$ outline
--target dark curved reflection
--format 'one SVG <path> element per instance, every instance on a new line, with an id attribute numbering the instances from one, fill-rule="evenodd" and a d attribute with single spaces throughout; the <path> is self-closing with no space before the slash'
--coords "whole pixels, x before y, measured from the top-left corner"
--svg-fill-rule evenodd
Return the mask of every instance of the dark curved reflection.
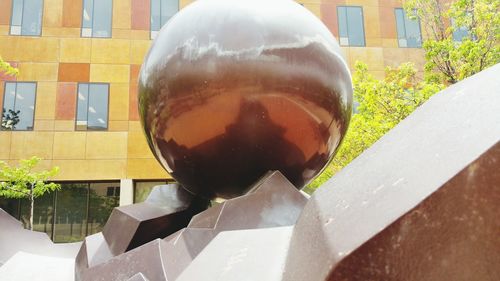
<path id="1" fill-rule="evenodd" d="M 352 100 L 352 89 L 349 72 L 333 37 L 318 19 L 294 2 L 278 0 L 263 13 L 254 6 L 261 0 L 230 2 L 223 0 L 205 0 L 196 2 L 180 12 L 163 28 L 145 60 L 141 70 L 139 86 L 139 110 L 148 142 L 157 158 L 172 176 L 191 192 L 208 197 L 218 196 L 228 198 L 243 194 L 249 186 L 269 170 L 280 170 L 297 188 L 301 188 L 322 170 L 331 158 L 346 131 L 350 116 Z"/>

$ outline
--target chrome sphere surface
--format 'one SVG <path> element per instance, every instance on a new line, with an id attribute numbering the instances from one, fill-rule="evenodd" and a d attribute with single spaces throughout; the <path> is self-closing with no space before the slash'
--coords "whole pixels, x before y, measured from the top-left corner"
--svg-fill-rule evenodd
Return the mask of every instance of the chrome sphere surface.
<path id="1" fill-rule="evenodd" d="M 192 193 L 208 198 L 232 198 L 246 193 L 251 185 L 270 170 L 280 170 L 297 188 L 301 188 L 319 174 L 332 158 L 347 129 L 352 109 L 352 87 L 350 73 L 334 37 L 321 21 L 302 6 L 290 0 L 198 0 L 181 10 L 162 28 L 150 49 L 141 68 L 139 80 L 139 111 L 143 128 L 152 151 L 163 166 L 182 186 Z"/>

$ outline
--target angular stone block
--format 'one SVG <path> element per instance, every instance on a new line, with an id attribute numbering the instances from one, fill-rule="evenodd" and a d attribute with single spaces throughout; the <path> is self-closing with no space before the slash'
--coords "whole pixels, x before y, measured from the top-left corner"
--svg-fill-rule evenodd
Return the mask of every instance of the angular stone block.
<path id="1" fill-rule="evenodd" d="M 13 256 L 20 251 L 31 254 L 59 258 L 74 258 L 77 254 L 81 244 L 80 242 L 76 243 L 54 244 L 45 233 L 24 229 L 21 223 L 4 211 L 5 210 L 0 209 L 0 264 L 4 264 Z"/>
<path id="2" fill-rule="evenodd" d="M 338 263 L 335 270 L 331 273 L 328 280 L 371 280 L 375 279 L 394 280 L 454 280 L 458 281 L 475 280 L 489 281 L 500 280 L 500 221 L 497 217 L 500 213 L 500 141 L 449 181 L 415 208 L 401 217 Z"/>
<path id="3" fill-rule="evenodd" d="M 74 260 L 71 258 L 64 258 L 45 255 L 32 254 L 21 251 L 19 251 L 4 264 L 0 266 L 0 280 L 5 281 L 64 281 L 73 280 L 74 270 Z"/>
<path id="4" fill-rule="evenodd" d="M 137 278 L 141 278 L 136 276 L 138 273 L 142 273 L 142 280 L 153 280 L 157 281 L 166 280 L 165 271 L 164 269 L 166 248 L 165 247 L 166 243 L 160 239 L 157 239 L 148 243 L 122 254 L 111 259 L 106 262 L 93 267 L 83 272 L 80 280 L 103 281 L 118 281 L 127 280 L 132 277 Z"/>
<path id="5" fill-rule="evenodd" d="M 193 217 L 188 225 L 189 228 L 214 228 L 220 215 L 225 204 L 225 202 L 223 202 L 212 207 L 194 216 Z"/>
<path id="6" fill-rule="evenodd" d="M 92 267 L 107 261 L 113 257 L 108 245 L 101 232 L 88 236 L 84 240 L 82 246 L 79 251 L 75 261 L 75 280 L 81 280 L 81 275 L 82 277 L 84 271 Z"/>
<path id="7" fill-rule="evenodd" d="M 164 238 L 186 226 L 189 222 L 192 216 L 206 209 L 208 205 L 208 201 L 201 199 L 192 196 L 177 185 L 167 185 L 165 186 L 154 187 L 159 191 L 153 191 L 146 202 L 125 206 L 118 207 L 114 209 L 103 230 L 103 234 L 111 252 L 116 256 L 158 238 Z"/>
<path id="8" fill-rule="evenodd" d="M 188 227 L 192 228 L 199 227 L 213 228 L 219 231 L 231 230 L 273 227 L 293 225 L 296 221 L 308 199 L 299 191 L 278 171 L 274 171 L 269 173 L 255 184 L 251 189 L 250 193 L 243 196 L 228 200 L 217 206 L 211 208 L 193 217 Z"/>
<path id="9" fill-rule="evenodd" d="M 207 229 L 185 228 L 172 239 L 168 240 L 166 246 L 166 257 L 165 268 L 167 280 L 176 280 L 179 275 L 192 261 L 215 237 L 217 233 L 212 229 Z"/>
<path id="10" fill-rule="evenodd" d="M 166 269 L 168 280 L 175 280 L 178 276 L 205 247 L 221 232 L 229 230 L 234 230 L 260 228 L 267 228 L 294 225 L 303 207 L 307 202 L 307 197 L 295 188 L 281 173 L 276 171 L 269 173 L 250 188 L 251 192 L 247 195 L 225 201 L 193 217 L 187 228 L 173 234 L 164 240 L 168 242 Z"/>
<path id="11" fill-rule="evenodd" d="M 221 232 L 192 262 L 179 276 L 178 281 L 205 280 L 232 280 L 244 280 L 277 281 L 281 280 L 283 267 L 285 265 L 289 242 L 292 232 L 293 226 L 285 227 L 245 230 L 231 231 Z"/>
<path id="12" fill-rule="evenodd" d="M 137 273 L 137 274 L 128 279 L 127 281 L 150 281 L 141 273 Z"/>
<path id="13" fill-rule="evenodd" d="M 500 65 L 496 65 L 437 94 L 433 97 L 315 192 L 304 209 L 294 229 L 283 280 L 477 280 L 500 280 L 499 259 L 500 241 L 498 234 L 500 223 L 500 171 L 499 167 L 500 117 Z"/>

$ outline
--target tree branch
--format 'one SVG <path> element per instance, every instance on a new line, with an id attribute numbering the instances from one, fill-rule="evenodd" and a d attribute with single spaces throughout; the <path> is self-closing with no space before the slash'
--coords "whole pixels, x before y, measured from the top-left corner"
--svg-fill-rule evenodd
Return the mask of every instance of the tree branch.
<path id="1" fill-rule="evenodd" d="M 30 193 L 25 191 L 21 190 L 8 186 L 4 186 L 4 187 L 13 191 L 18 192 L 24 194 L 28 196 L 30 195 Z"/>

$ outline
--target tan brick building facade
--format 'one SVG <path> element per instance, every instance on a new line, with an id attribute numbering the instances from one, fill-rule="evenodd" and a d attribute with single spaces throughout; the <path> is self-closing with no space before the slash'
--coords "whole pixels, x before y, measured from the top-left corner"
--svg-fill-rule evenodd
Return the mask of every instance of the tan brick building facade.
<path id="1" fill-rule="evenodd" d="M 13 2 L 22 1 L 26 10 L 27 0 L 0 0 L 0 55 L 19 69 L 20 73 L 17 78 L 0 76 L 0 103 L 4 102 L 5 86 L 11 82 L 37 82 L 32 127 L 26 131 L 0 131 L 0 160 L 12 162 L 35 155 L 43 158 L 42 167 L 60 166 L 60 171 L 56 181 L 122 181 L 121 203 L 131 203 L 134 182 L 145 180 L 164 180 L 170 178 L 153 157 L 142 134 L 137 109 L 137 75 L 143 59 L 151 43 L 151 0 L 112 0 L 112 14 L 110 20 L 110 38 L 81 37 L 89 30 L 83 30 L 81 22 L 89 16 L 83 12 L 84 0 L 43 0 L 40 36 L 26 36 L 12 33 L 23 32 L 13 28 Z M 299 2 L 321 19 L 337 38 L 339 34 L 338 6 L 356 6 L 362 9 L 364 46 L 358 47 L 342 47 L 351 68 L 356 60 L 365 61 L 375 76 L 383 77 L 384 66 L 394 66 L 407 61 L 413 61 L 421 70 L 423 62 L 423 51 L 419 48 L 399 48 L 395 9 L 403 5 L 397 0 L 305 0 Z M 76 131 L 78 88 L 81 83 L 109 83 L 107 130 L 96 130 Z M 180 0 L 176 5 L 181 9 L 192 1 Z"/>

